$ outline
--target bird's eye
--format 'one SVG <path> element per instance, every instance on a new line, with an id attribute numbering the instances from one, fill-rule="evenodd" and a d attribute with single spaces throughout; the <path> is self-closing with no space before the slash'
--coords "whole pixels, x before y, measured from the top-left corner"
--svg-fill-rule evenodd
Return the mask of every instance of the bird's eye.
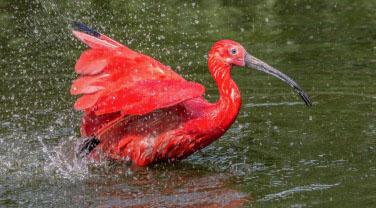
<path id="1" fill-rule="evenodd" d="M 232 49 L 231 50 L 231 54 L 233 54 L 233 55 L 237 54 L 237 50 L 234 48 Z"/>

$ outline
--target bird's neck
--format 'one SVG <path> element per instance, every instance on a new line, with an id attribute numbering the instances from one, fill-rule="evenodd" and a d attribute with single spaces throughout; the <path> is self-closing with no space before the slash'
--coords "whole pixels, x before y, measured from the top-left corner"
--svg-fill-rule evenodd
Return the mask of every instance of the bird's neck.
<path id="1" fill-rule="evenodd" d="M 218 87 L 220 95 L 220 100 L 216 103 L 216 107 L 214 115 L 214 119 L 217 123 L 224 133 L 232 124 L 235 120 L 239 112 L 241 105 L 241 98 L 239 90 L 237 86 L 233 80 L 231 76 L 231 68 L 233 67 L 224 61 L 209 60 L 209 68 L 216 83 Z"/>

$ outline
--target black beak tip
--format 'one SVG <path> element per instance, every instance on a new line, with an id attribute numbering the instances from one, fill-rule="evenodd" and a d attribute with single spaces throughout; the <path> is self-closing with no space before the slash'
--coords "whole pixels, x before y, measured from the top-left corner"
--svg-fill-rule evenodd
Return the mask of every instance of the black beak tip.
<path id="1" fill-rule="evenodd" d="M 252 68 L 268 73 L 287 83 L 294 88 L 294 89 L 301 97 L 307 106 L 311 107 L 312 103 L 305 92 L 290 78 L 286 75 L 276 69 L 272 67 L 260 60 L 254 57 L 248 53 L 246 51 L 244 58 L 245 62 L 245 66 L 248 67 Z"/>
<path id="2" fill-rule="evenodd" d="M 303 99 L 305 103 L 308 107 L 312 107 L 313 104 L 312 103 L 310 99 L 305 95 L 304 97 L 302 96 L 301 96 Z"/>
<path id="3" fill-rule="evenodd" d="M 302 89 L 295 86 L 294 85 L 294 90 L 298 93 L 308 107 L 312 107 L 312 105 L 313 105 L 311 101 L 308 97 L 307 95 Z"/>

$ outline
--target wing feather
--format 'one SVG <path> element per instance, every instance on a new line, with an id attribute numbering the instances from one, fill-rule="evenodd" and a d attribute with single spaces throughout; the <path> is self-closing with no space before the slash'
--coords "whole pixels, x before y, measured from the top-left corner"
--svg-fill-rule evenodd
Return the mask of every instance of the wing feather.
<path id="1" fill-rule="evenodd" d="M 107 128 L 106 124 L 110 125 L 114 121 L 129 114 L 138 115 L 148 113 L 159 108 L 163 108 L 175 105 L 190 99 L 202 96 L 205 90 L 203 86 L 192 82 L 188 82 L 169 67 L 162 64 L 151 57 L 134 51 L 121 44 L 81 23 L 74 23 L 80 31 L 72 31 L 74 36 L 92 48 L 82 53 L 75 66 L 75 72 L 81 76 L 73 82 L 70 93 L 74 95 L 84 94 L 76 100 L 74 107 L 78 110 L 85 110 L 85 114 L 81 128 L 83 135 L 89 136 L 103 128 Z"/>
<path id="2" fill-rule="evenodd" d="M 71 95 L 85 94 L 81 97 L 76 101 L 75 107 L 77 110 L 81 110 L 93 107 L 96 103 L 100 95 L 104 95 L 126 84 L 147 80 L 173 80 L 186 81 L 169 67 L 167 67 L 150 57 L 133 51 L 125 47 L 121 47 L 116 49 L 100 48 L 91 49 L 84 52 L 80 57 L 75 66 L 76 73 L 81 75 L 78 79 L 73 82 L 71 89 Z"/>
<path id="3" fill-rule="evenodd" d="M 110 60 L 110 57 L 113 55 L 111 50 L 103 49 L 91 49 L 82 53 L 80 57 L 75 66 L 75 70 L 77 74 L 86 75 L 94 75 L 99 73 L 103 71 L 104 69 L 108 64 Z"/>
<path id="4" fill-rule="evenodd" d="M 202 85 L 192 82 L 173 80 L 146 80 L 144 81 L 135 82 L 123 85 L 119 89 L 108 94 L 102 97 L 98 100 L 95 113 L 98 115 L 120 111 L 121 111 L 122 115 L 131 114 L 135 115 L 148 113 L 159 108 L 163 108 L 172 106 L 187 100 L 202 96 L 204 93 L 205 89 Z"/>
<path id="5" fill-rule="evenodd" d="M 205 89 L 202 85 L 191 82 L 188 82 L 169 67 L 162 64 L 151 57 L 134 51 L 82 23 L 74 22 L 79 31 L 72 31 L 73 35 L 90 47 L 90 49 L 82 53 L 75 66 L 75 72 L 81 76 L 73 82 L 70 93 L 76 95 L 82 94 L 82 96 L 76 100 L 74 107 L 78 110 L 84 110 L 84 116 L 82 117 L 81 132 L 83 136 L 99 135 L 103 136 L 107 130 L 118 125 L 124 125 L 124 122 L 128 122 L 126 118 L 131 118 L 135 115 L 146 114 L 158 109 L 174 106 L 184 102 L 191 102 L 204 94 Z M 185 105 L 180 105 L 185 109 Z M 130 142 L 130 138 L 125 142 Z"/>
<path id="6" fill-rule="evenodd" d="M 91 35 L 81 32 L 73 30 L 72 33 L 80 40 L 89 46 L 94 49 L 106 48 L 111 49 L 116 49 L 118 46 L 109 42 L 105 40 L 101 40 L 101 39 Z"/>

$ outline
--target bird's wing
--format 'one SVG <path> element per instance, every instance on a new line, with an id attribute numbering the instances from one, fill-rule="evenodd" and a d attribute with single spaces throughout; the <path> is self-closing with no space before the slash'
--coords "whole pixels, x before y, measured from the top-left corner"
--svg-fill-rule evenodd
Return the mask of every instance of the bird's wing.
<path id="1" fill-rule="evenodd" d="M 104 96 L 100 97 L 96 105 L 95 113 L 99 115 L 116 112 L 120 111 L 122 115 L 126 115 L 130 114 L 134 115 L 145 114 L 150 112 L 159 108 L 163 108 L 172 106 L 187 100 L 202 96 L 206 89 L 201 85 L 196 83 L 177 80 L 144 80 L 141 81 L 123 84 L 124 85 L 114 87 L 112 91 Z"/>
<path id="2" fill-rule="evenodd" d="M 85 114 L 82 118 L 81 135 L 90 136 L 94 134 L 98 136 L 104 131 L 112 126 L 118 121 L 120 121 L 130 113 L 130 116 L 135 115 L 146 114 L 160 108 L 166 108 L 181 103 L 185 103 L 189 101 L 198 99 L 204 94 L 205 88 L 201 85 L 196 83 L 176 80 L 146 80 L 125 84 L 122 86 L 115 86 L 113 91 L 99 98 L 94 107 L 90 109 L 85 109 Z M 76 103 L 81 104 L 80 98 Z M 82 104 L 85 105 L 84 101 Z"/>
<path id="3" fill-rule="evenodd" d="M 75 103 L 75 108 L 78 110 L 88 109 L 94 106 L 100 97 L 105 96 L 113 89 L 113 86 L 120 86 L 124 84 L 146 80 L 174 80 L 185 81 L 182 77 L 168 67 L 150 57 L 134 51 L 81 23 L 74 22 L 79 31 L 73 30 L 72 33 L 79 39 L 92 48 L 83 52 L 75 66 L 75 70 L 77 74 L 81 75 L 78 79 L 73 82 L 70 93 L 74 95 L 83 94 Z"/>
<path id="4" fill-rule="evenodd" d="M 141 114 L 150 112 L 156 109 L 175 105 L 181 102 L 200 96 L 204 93 L 204 87 L 198 84 L 188 82 L 168 67 L 162 64 L 150 57 L 134 51 L 102 34 L 81 23 L 73 22 L 79 30 L 73 30 L 73 34 L 91 48 L 83 53 L 77 62 L 75 68 L 76 73 L 81 76 L 73 82 L 71 89 L 71 94 L 76 95 L 83 94 L 77 100 L 74 106 L 77 110 L 85 110 L 85 114 L 82 118 L 81 131 L 82 135 L 90 136 L 94 134 L 98 135 L 110 128 L 118 122 L 129 116 L 126 114 Z"/>

